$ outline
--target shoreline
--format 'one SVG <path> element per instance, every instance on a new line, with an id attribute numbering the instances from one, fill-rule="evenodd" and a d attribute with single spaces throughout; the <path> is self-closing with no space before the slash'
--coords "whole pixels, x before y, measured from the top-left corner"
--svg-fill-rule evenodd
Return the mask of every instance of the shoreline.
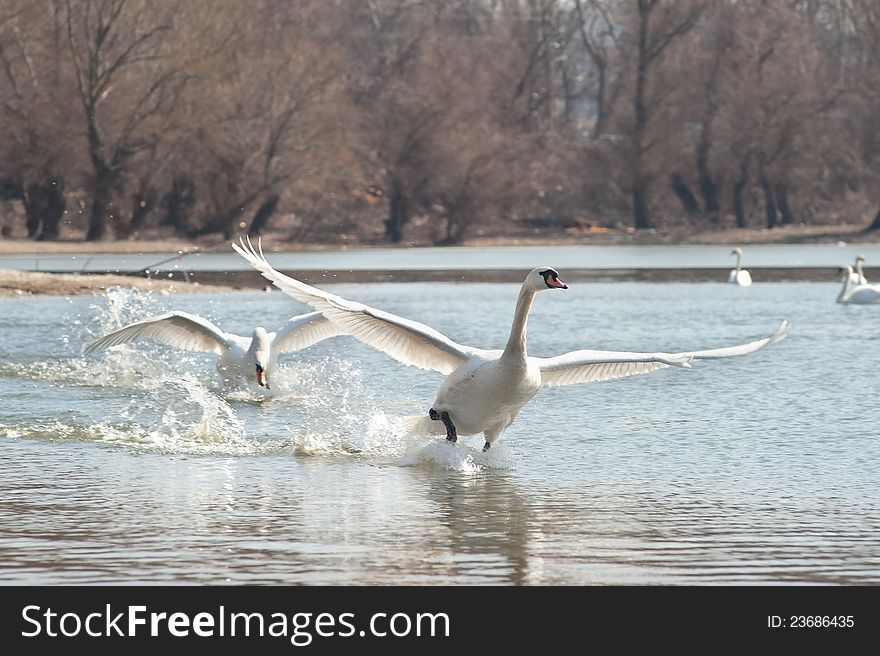
<path id="1" fill-rule="evenodd" d="M 68 296 L 104 293 L 109 288 L 116 287 L 135 288 L 144 292 L 156 292 L 164 294 L 177 293 L 206 293 L 235 291 L 233 288 L 206 284 L 196 281 L 189 283 L 183 281 L 147 278 L 121 274 L 82 274 L 27 272 L 11 269 L 0 269 L 0 298 L 9 297 L 44 296 Z"/>
<path id="2" fill-rule="evenodd" d="M 775 229 L 729 230 L 682 235 L 678 233 L 658 231 L 541 231 L 540 236 L 483 236 L 466 240 L 459 248 L 481 248 L 529 246 L 638 246 L 661 245 L 700 246 L 715 245 L 728 247 L 739 244 L 799 245 L 804 244 L 880 244 L 880 231 L 865 233 L 862 226 L 783 226 Z M 55 273 L 0 268 L 0 297 L 98 294 L 113 286 L 163 293 L 216 293 L 267 288 L 267 281 L 254 270 L 216 271 L 187 271 L 190 282 L 172 278 L 149 278 L 139 273 L 118 273 L 107 271 Z M 214 238 L 193 242 L 172 239 L 98 242 L 66 241 L 52 242 L 0 239 L 0 255 L 35 257 L 58 255 L 205 253 L 228 252 L 231 241 Z M 521 273 L 502 269 L 334 270 L 283 270 L 287 274 L 311 284 L 398 282 L 521 282 Z M 566 270 L 566 279 L 575 282 L 726 282 L 729 267 L 687 269 L 635 268 L 596 269 L 574 268 Z M 755 282 L 838 282 L 840 275 L 835 267 L 749 267 Z M 272 233 L 262 239 L 265 252 L 314 252 L 389 249 L 415 249 L 433 246 L 429 244 L 293 244 Z M 868 269 L 869 280 L 880 273 Z"/>
<path id="3" fill-rule="evenodd" d="M 27 272 L 0 268 L 0 297 L 47 295 L 69 296 L 102 293 L 111 287 L 135 288 L 145 292 L 174 293 L 222 293 L 271 289 L 277 291 L 256 271 L 250 270 L 189 272 L 190 283 L 179 279 L 150 278 L 137 274 Z M 421 269 L 415 270 L 283 270 L 285 274 L 312 285 L 383 283 L 521 283 L 521 271 L 505 269 Z M 666 268 L 566 269 L 565 281 L 572 283 L 645 282 L 650 283 L 726 283 L 730 268 L 705 268 L 675 269 Z M 749 267 L 755 284 L 787 282 L 824 282 L 838 284 L 840 276 L 836 267 Z M 880 275 L 880 270 L 866 269 L 869 278 Z"/>
<path id="4" fill-rule="evenodd" d="M 582 245 L 602 246 L 669 245 L 715 245 L 722 246 L 768 244 L 833 244 L 841 241 L 850 244 L 880 244 L 880 230 L 866 233 L 863 225 L 839 225 L 835 226 L 781 226 L 770 230 L 762 228 L 717 230 L 690 233 L 680 230 L 671 231 L 657 230 L 638 231 L 626 230 L 563 230 L 559 231 L 537 230 L 533 234 L 485 235 L 469 238 L 452 248 L 484 248 L 488 247 Z M 7 238 L 0 240 L 0 255 L 39 256 L 54 255 L 144 254 L 177 252 L 186 253 L 202 252 L 206 253 L 227 252 L 235 239 L 207 238 L 196 240 L 174 239 L 149 239 L 94 242 L 67 240 L 49 242 Z M 277 233 L 270 232 L 262 237 L 263 248 L 268 252 L 312 252 L 389 249 L 412 249 L 438 247 L 434 244 L 409 242 L 390 244 L 386 242 L 308 243 L 291 242 Z"/>

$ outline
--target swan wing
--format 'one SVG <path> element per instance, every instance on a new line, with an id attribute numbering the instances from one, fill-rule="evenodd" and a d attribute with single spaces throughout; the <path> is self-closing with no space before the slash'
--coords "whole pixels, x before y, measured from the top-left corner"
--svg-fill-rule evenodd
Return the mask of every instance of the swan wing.
<path id="1" fill-rule="evenodd" d="M 540 367 L 543 386 L 558 386 L 605 380 L 647 373 L 671 366 L 690 367 L 693 360 L 726 358 L 752 353 L 782 339 L 788 334 L 789 326 L 788 322 L 783 322 L 775 334 L 770 337 L 741 345 L 716 349 L 673 354 L 667 353 L 646 353 L 580 350 L 552 358 L 536 358 Z"/>
<path id="2" fill-rule="evenodd" d="M 769 345 L 782 340 L 787 336 L 790 330 L 790 325 L 787 321 L 783 321 L 780 325 L 775 333 L 769 337 L 744 344 L 734 346 L 708 350 L 698 351 L 682 354 L 690 356 L 695 360 L 716 359 L 746 355 L 757 351 Z"/>
<path id="3" fill-rule="evenodd" d="M 408 365 L 437 371 L 448 375 L 471 357 L 482 352 L 456 343 L 441 333 L 426 325 L 325 292 L 277 271 L 268 262 L 260 249 L 255 249 L 250 242 L 242 240 L 241 245 L 233 243 L 232 247 L 266 278 L 290 296 L 320 311 L 342 331 Z"/>
<path id="4" fill-rule="evenodd" d="M 221 353 L 243 338 L 225 333 L 210 321 L 202 317 L 184 312 L 172 312 L 131 324 L 106 335 L 88 345 L 85 350 L 85 354 L 145 338 L 153 339 L 177 348 L 194 351 L 212 352 Z"/>
<path id="5" fill-rule="evenodd" d="M 313 345 L 325 339 L 342 334 L 341 330 L 332 322 L 327 319 L 320 311 L 309 313 L 292 317 L 279 328 L 273 340 L 273 350 L 279 353 L 297 351 Z"/>
<path id="6" fill-rule="evenodd" d="M 690 367 L 690 359 L 682 355 L 655 353 L 620 352 L 589 350 L 581 350 L 550 358 L 536 358 L 541 372 L 541 386 L 560 386 L 607 380 L 647 373 L 672 366 Z"/>

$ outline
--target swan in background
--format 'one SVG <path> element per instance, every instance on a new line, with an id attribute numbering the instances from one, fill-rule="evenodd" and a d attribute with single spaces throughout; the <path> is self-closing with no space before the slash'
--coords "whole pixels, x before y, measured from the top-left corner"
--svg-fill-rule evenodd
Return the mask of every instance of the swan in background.
<path id="1" fill-rule="evenodd" d="M 550 358 L 528 356 L 526 346 L 527 319 L 535 296 L 540 291 L 569 289 L 552 267 L 537 267 L 527 274 L 519 293 L 509 338 L 504 350 L 486 350 L 458 344 L 429 326 L 325 292 L 276 271 L 259 251 L 242 239 L 241 246 L 233 244 L 235 250 L 285 293 L 321 311 L 344 332 L 408 365 L 436 371 L 446 376 L 427 415 L 418 426 L 429 427 L 442 434 L 438 420 L 445 427 L 447 440 L 454 443 L 459 435 L 484 434 L 484 452 L 511 425 L 520 410 L 541 387 L 569 385 L 646 373 L 670 366 L 689 367 L 692 360 L 721 358 L 749 354 L 784 338 L 789 329 L 785 321 L 771 337 L 741 345 L 711 350 L 680 353 L 646 353 L 581 350 Z"/>
<path id="2" fill-rule="evenodd" d="M 180 349 L 216 353 L 220 356 L 217 363 L 218 370 L 225 379 L 246 379 L 254 375 L 257 384 L 268 389 L 270 380 L 276 369 L 279 354 L 303 349 L 325 339 L 341 334 L 337 327 L 317 312 L 292 317 L 275 332 L 269 333 L 262 327 L 256 327 L 251 338 L 223 332 L 209 320 L 197 315 L 176 311 L 125 326 L 89 344 L 85 350 L 85 354 L 145 338 L 152 339 Z"/>
<path id="3" fill-rule="evenodd" d="M 731 251 L 730 255 L 736 255 L 736 268 L 730 271 L 728 281 L 729 283 L 736 284 L 740 286 L 750 286 L 752 282 L 751 276 L 748 270 L 742 269 L 741 265 L 742 251 L 741 247 L 736 247 Z"/>
<path id="4" fill-rule="evenodd" d="M 853 281 L 855 274 L 852 267 L 848 265 L 838 270 L 842 275 L 843 288 L 836 299 L 837 303 L 846 304 L 873 304 L 880 303 L 880 285 L 861 284 L 855 285 Z"/>
<path id="5" fill-rule="evenodd" d="M 850 274 L 850 278 L 852 285 L 864 285 L 868 283 L 863 271 L 862 264 L 865 260 L 864 256 L 858 255 L 855 260 L 854 269 L 856 270 Z"/>

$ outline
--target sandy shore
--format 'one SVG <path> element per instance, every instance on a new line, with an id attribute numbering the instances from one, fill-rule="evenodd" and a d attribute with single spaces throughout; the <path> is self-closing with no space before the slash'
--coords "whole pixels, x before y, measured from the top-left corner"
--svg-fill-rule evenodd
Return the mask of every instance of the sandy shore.
<path id="1" fill-rule="evenodd" d="M 74 274 L 54 274 L 35 272 L 26 272 L 8 269 L 0 269 L 0 297 L 36 295 L 75 295 L 101 293 L 111 287 L 135 288 L 141 291 L 169 293 L 223 292 L 232 291 L 231 287 L 201 284 L 197 282 L 189 283 L 181 281 L 150 279 L 132 276 L 105 274 L 84 275 Z"/>

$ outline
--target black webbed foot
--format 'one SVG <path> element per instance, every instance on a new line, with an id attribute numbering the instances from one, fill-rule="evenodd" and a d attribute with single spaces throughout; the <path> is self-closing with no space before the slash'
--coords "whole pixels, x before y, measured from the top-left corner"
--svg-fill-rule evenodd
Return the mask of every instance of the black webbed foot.
<path id="1" fill-rule="evenodd" d="M 488 451 L 491 447 L 491 443 L 487 441 L 484 445 L 482 449 L 482 450 L 484 453 Z"/>
<path id="2" fill-rule="evenodd" d="M 447 432 L 446 440 L 453 443 L 457 443 L 457 435 L 455 427 L 449 416 L 448 412 L 445 411 L 438 413 L 433 408 L 429 410 L 429 417 L 433 420 L 441 420 L 446 428 Z"/>

